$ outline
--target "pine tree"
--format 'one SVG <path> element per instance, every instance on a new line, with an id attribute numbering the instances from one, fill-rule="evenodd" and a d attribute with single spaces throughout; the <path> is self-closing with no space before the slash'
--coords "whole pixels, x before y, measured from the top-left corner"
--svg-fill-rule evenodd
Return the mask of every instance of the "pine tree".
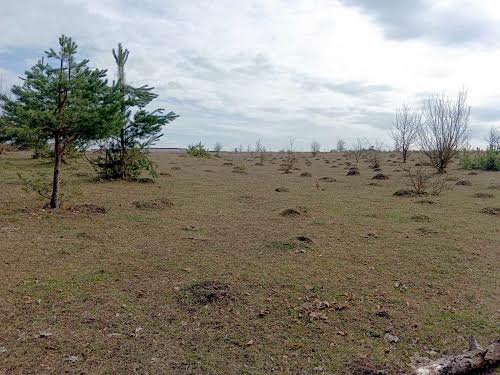
<path id="1" fill-rule="evenodd" d="M 117 131 L 120 127 L 120 95 L 108 86 L 106 78 L 106 70 L 91 69 L 87 66 L 89 60 L 76 61 L 78 46 L 71 38 L 63 35 L 59 39 L 59 51 L 51 49 L 45 52 L 47 60 L 54 64 L 46 63 L 43 58 L 26 73 L 22 85 L 13 85 L 11 98 L 5 95 L 0 96 L 5 122 L 10 125 L 9 134 L 12 140 L 27 140 L 41 144 L 53 143 L 54 165 L 50 208 L 59 208 L 59 195 L 61 175 L 61 163 L 65 154 L 75 146 L 105 138 Z"/>
<path id="2" fill-rule="evenodd" d="M 114 86 L 120 93 L 122 99 L 121 108 L 122 125 L 120 131 L 100 146 L 105 156 L 96 159 L 93 163 L 99 168 L 101 176 L 108 179 L 121 179 L 136 178 L 144 170 L 148 171 L 152 177 L 156 176 L 154 165 L 148 156 L 148 148 L 156 142 L 161 136 L 162 127 L 178 117 L 173 111 L 165 114 L 163 109 L 157 109 L 149 112 L 144 108 L 159 96 L 153 92 L 154 88 L 147 85 L 136 87 L 127 84 L 125 74 L 125 65 L 129 56 L 129 50 L 123 48 L 119 43 L 118 48 L 112 50 L 117 68 L 117 80 Z"/>

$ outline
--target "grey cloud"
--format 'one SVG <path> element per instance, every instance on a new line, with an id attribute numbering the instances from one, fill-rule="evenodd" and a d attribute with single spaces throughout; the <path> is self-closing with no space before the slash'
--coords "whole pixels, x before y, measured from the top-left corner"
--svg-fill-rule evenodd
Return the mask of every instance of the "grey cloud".
<path id="1" fill-rule="evenodd" d="M 293 75 L 293 80 L 301 86 L 304 90 L 313 91 L 317 91 L 323 89 L 351 96 L 360 96 L 378 93 L 388 92 L 392 91 L 392 87 L 388 85 L 377 85 L 369 84 L 357 81 L 340 82 L 338 83 L 319 78 L 296 74 L 298 75 Z"/>
<path id="2" fill-rule="evenodd" d="M 500 108 L 497 106 L 481 106 L 477 107 L 473 107 L 471 111 L 471 115 L 473 119 L 478 121 L 485 122 L 494 122 L 492 121 L 500 122 Z"/>
<path id="3" fill-rule="evenodd" d="M 398 40 L 417 39 L 427 39 L 436 41 L 440 43 L 455 45 L 466 43 L 489 42 L 499 35 L 498 25 L 486 15 L 481 13 L 473 6 L 473 2 L 462 4 L 457 2 L 438 7 L 434 1 L 414 0 L 340 0 L 346 5 L 355 7 L 373 17 L 375 21 L 381 25 L 387 37 Z"/>
<path id="4" fill-rule="evenodd" d="M 339 122 L 356 126 L 359 125 L 363 125 L 382 130 L 388 130 L 391 128 L 394 117 L 394 113 L 386 111 L 382 111 L 363 107 L 350 106 L 346 107 L 307 107 L 302 110 L 309 115 L 307 116 L 318 115 L 331 119 L 332 121 Z"/>

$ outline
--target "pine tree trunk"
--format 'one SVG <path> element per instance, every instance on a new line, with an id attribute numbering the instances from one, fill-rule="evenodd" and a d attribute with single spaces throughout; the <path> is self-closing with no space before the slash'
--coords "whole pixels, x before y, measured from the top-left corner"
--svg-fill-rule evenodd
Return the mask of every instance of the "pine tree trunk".
<path id="1" fill-rule="evenodd" d="M 59 200 L 60 182 L 60 178 L 62 155 L 60 141 L 60 136 L 56 135 L 55 139 L 54 148 L 55 159 L 53 177 L 53 182 L 52 193 L 50 203 L 50 208 L 55 209 L 59 208 Z"/>
<path id="2" fill-rule="evenodd" d="M 120 135 L 120 145 L 121 151 L 120 149 L 121 174 L 121 178 L 124 179 L 126 178 L 126 158 L 125 139 L 124 130 L 122 127 Z"/>

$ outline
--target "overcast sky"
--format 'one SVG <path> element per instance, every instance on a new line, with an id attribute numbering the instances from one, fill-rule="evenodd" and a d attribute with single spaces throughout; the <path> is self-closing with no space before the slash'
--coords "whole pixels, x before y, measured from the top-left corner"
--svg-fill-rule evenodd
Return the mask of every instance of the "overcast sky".
<path id="1" fill-rule="evenodd" d="M 426 94 L 443 91 L 453 95 L 462 87 L 468 88 L 472 114 L 473 146 L 484 146 L 483 139 L 489 127 L 500 123 L 500 2 L 496 0 L 229 0 L 206 1 L 198 0 L 0 0 L 0 74 L 7 83 L 12 83 L 50 47 L 56 47 L 58 36 L 63 33 L 72 36 L 80 46 L 80 56 L 91 59 L 92 65 L 109 69 L 110 80 L 115 77 L 111 49 L 121 42 L 132 51 L 126 68 L 129 83 L 154 85 L 159 96 L 157 106 L 176 112 L 181 116 L 166 128 L 160 146 L 185 146 L 200 140 L 209 146 L 220 140 L 226 149 L 254 143 L 259 137 L 265 145 L 277 149 L 286 146 L 289 137 L 294 137 L 296 148 L 307 149 L 315 137 L 324 148 L 333 148 L 340 137 L 351 143 L 358 135 L 390 144 L 389 132 L 396 108 L 404 102 L 416 105 Z"/>

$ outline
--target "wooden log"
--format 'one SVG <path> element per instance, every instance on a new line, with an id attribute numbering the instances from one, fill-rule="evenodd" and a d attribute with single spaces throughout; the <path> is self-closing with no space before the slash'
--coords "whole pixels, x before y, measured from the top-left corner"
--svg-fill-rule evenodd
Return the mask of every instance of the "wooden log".
<path id="1" fill-rule="evenodd" d="M 472 373 L 472 372 L 497 366 L 500 364 L 500 340 L 497 340 L 487 347 L 483 349 L 472 336 L 469 340 L 469 350 L 461 354 L 454 356 L 449 356 L 443 357 L 424 366 L 417 367 L 415 371 L 415 375 L 464 375 Z"/>

